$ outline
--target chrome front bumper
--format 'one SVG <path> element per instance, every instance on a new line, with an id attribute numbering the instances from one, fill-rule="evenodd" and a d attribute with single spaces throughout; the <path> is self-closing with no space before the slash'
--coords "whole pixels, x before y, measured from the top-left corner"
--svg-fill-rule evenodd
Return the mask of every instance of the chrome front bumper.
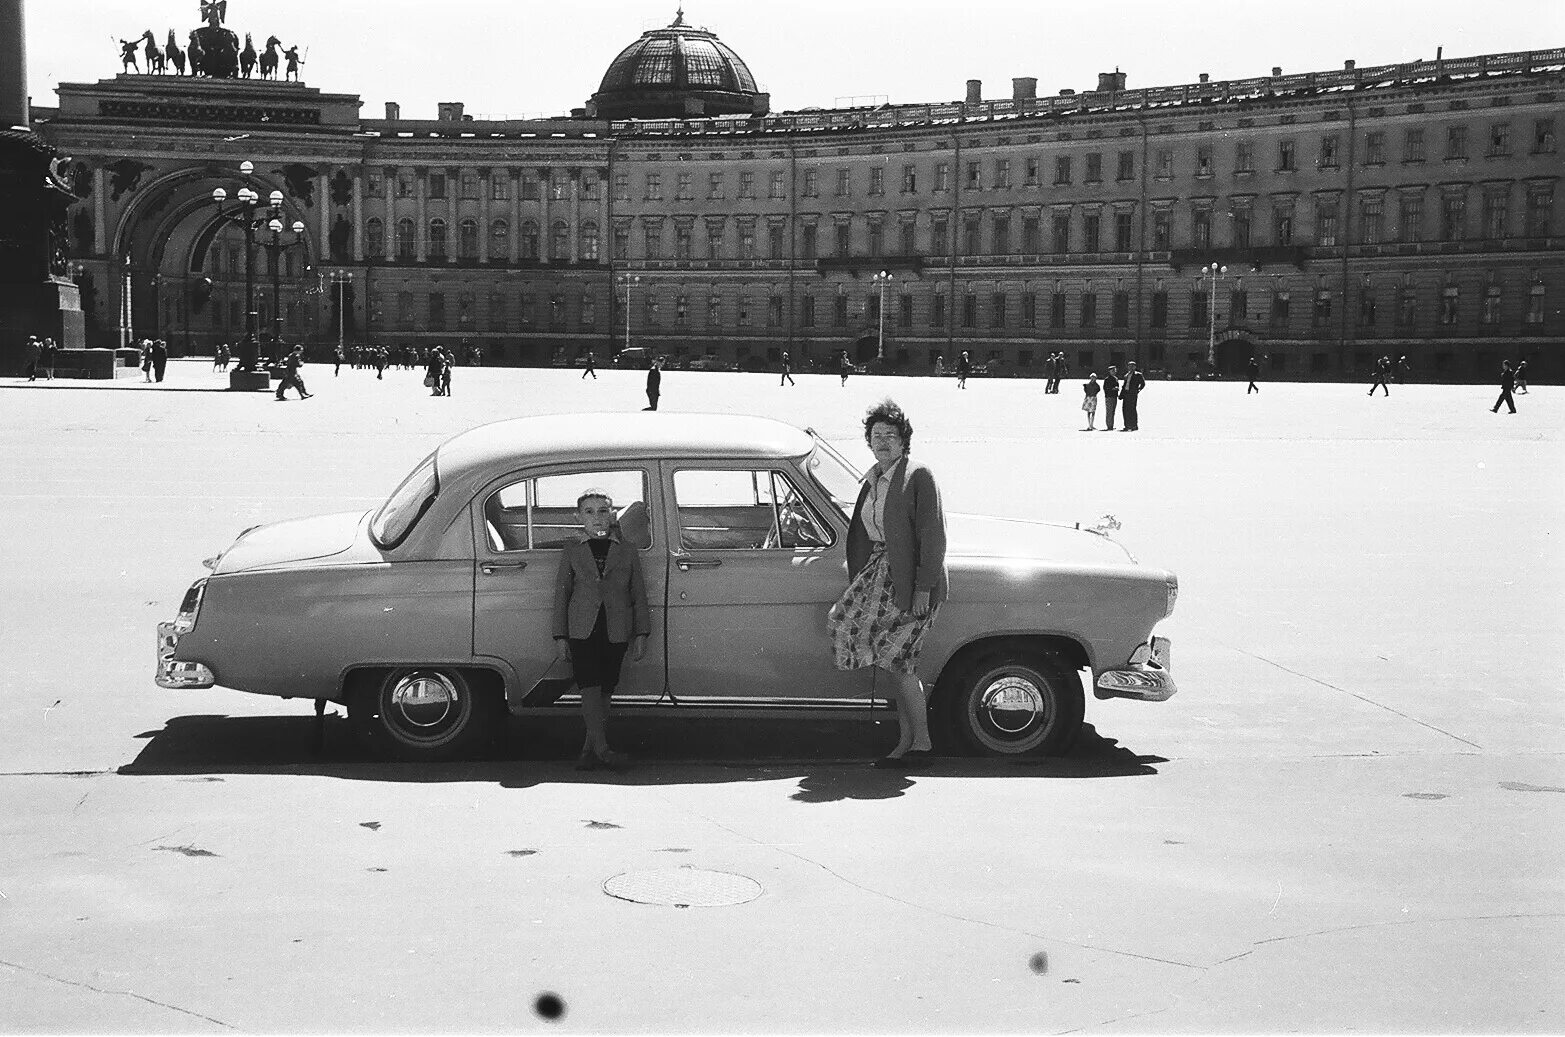
<path id="1" fill-rule="evenodd" d="M 155 680 L 158 687 L 167 689 L 208 688 L 215 686 L 215 674 L 202 663 L 175 661 L 174 656 L 180 635 L 176 632 L 174 623 L 166 622 L 157 624 L 157 664 Z"/>
<path id="2" fill-rule="evenodd" d="M 1176 693 L 1177 687 L 1169 671 L 1171 660 L 1171 640 L 1163 637 L 1155 637 L 1135 650 L 1126 666 L 1102 672 L 1098 677 L 1094 689 L 1094 696 L 1099 699 L 1126 698 L 1148 701 L 1165 701 Z"/>

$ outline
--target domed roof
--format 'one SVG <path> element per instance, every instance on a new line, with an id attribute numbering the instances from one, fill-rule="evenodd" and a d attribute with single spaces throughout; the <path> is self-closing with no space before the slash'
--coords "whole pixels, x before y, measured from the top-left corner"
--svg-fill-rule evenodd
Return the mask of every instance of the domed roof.
<path id="1" fill-rule="evenodd" d="M 746 62 L 708 30 L 684 25 L 682 8 L 672 25 L 646 32 L 614 59 L 603 78 L 597 93 L 588 101 L 588 114 L 607 119 L 642 118 L 682 118 L 730 114 L 765 115 L 769 109 L 769 96 L 760 92 Z"/>

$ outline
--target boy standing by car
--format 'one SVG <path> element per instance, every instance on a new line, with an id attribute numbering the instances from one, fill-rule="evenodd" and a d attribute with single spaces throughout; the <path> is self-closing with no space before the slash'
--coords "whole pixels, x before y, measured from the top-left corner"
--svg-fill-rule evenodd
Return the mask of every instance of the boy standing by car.
<path id="1" fill-rule="evenodd" d="M 648 601 L 639 552 L 621 540 L 612 499 L 601 490 L 587 490 L 578 497 L 577 514 L 584 530 L 580 537 L 564 546 L 556 579 L 553 614 L 553 634 L 559 658 L 569 658 L 580 695 L 586 732 L 576 769 L 592 770 L 602 766 L 617 769 L 625 764 L 624 756 L 609 749 L 606 736 L 610 697 L 618 682 L 627 647 L 635 661 L 642 659 L 650 629 Z"/>

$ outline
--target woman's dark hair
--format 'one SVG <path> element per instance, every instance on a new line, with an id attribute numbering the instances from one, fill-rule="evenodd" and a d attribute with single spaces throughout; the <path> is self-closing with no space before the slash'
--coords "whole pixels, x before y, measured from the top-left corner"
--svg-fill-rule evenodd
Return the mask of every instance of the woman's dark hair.
<path id="1" fill-rule="evenodd" d="M 902 439 L 904 452 L 910 452 L 914 429 L 911 423 L 899 406 L 888 397 L 867 411 L 863 424 L 866 443 L 869 443 L 872 427 L 878 423 L 885 423 L 894 427 Z"/>

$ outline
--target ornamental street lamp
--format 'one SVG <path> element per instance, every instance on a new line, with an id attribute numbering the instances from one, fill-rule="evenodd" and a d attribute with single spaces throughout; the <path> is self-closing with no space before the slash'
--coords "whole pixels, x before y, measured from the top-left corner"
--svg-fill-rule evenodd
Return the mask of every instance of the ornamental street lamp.
<path id="1" fill-rule="evenodd" d="M 888 270 L 881 270 L 872 279 L 878 284 L 879 290 L 877 347 L 877 361 L 884 361 L 885 296 L 887 287 L 894 279 Z"/>
<path id="2" fill-rule="evenodd" d="M 246 335 L 237 352 L 236 370 L 254 372 L 258 363 L 258 315 L 255 305 L 254 260 L 258 232 L 276 223 L 272 244 L 282 247 L 279 238 L 282 229 L 283 197 L 281 190 L 273 190 L 263 205 L 257 191 L 245 184 L 235 192 L 235 203 L 224 208 L 229 194 L 223 187 L 214 188 L 211 195 L 219 220 L 240 228 L 244 234 L 246 246 L 245 281 Z M 241 175 L 247 178 L 253 175 L 254 165 L 247 159 L 238 166 Z M 295 233 L 302 231 L 302 224 L 295 223 Z M 274 308 L 276 300 L 275 273 L 274 265 Z"/>
<path id="3" fill-rule="evenodd" d="M 1202 278 L 1209 280 L 1209 305 L 1208 309 L 1209 323 L 1209 346 L 1207 360 L 1209 371 L 1215 372 L 1216 367 L 1215 354 L 1215 344 L 1216 294 L 1218 280 L 1227 273 L 1227 268 L 1214 262 L 1201 269 Z"/>
<path id="4" fill-rule="evenodd" d="M 281 218 L 275 217 L 267 221 L 266 228 L 271 237 L 257 242 L 268 251 L 272 277 L 273 336 L 271 361 L 275 364 L 281 360 L 284 319 L 280 304 L 280 272 L 282 255 L 289 249 L 302 246 L 306 243 L 303 237 L 305 226 L 302 221 L 295 220 L 289 229 L 292 233 L 294 240 L 283 240 L 284 226 Z M 281 204 L 281 191 L 273 191 L 272 198 L 274 204 Z"/>
<path id="5" fill-rule="evenodd" d="M 345 293 L 347 285 L 351 284 L 354 274 L 350 271 L 334 271 L 330 275 L 329 282 L 336 287 L 337 293 L 338 323 L 338 341 L 337 348 L 340 355 L 344 347 L 345 316 L 346 300 Z M 323 274 L 321 279 L 326 280 Z"/>
<path id="6" fill-rule="evenodd" d="M 631 304 L 632 290 L 641 280 L 639 276 L 621 275 L 618 282 L 625 290 L 625 349 L 629 349 L 631 344 Z"/>

